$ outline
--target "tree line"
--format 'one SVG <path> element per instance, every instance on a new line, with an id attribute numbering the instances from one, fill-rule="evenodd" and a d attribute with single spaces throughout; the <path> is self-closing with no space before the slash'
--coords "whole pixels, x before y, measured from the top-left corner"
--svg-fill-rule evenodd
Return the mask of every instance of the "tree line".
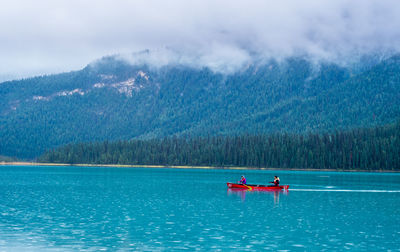
<path id="1" fill-rule="evenodd" d="M 38 158 L 39 162 L 60 163 L 111 164 L 152 165 L 175 165 L 229 167 L 229 166 L 287 168 L 339 169 L 348 170 L 354 169 L 365 170 L 400 170 L 400 122 L 394 124 L 372 128 L 356 129 L 348 131 L 339 131 L 328 134 L 283 134 L 226 136 L 190 137 L 166 137 L 162 139 L 93 142 L 87 143 L 70 144 L 48 151 Z"/>

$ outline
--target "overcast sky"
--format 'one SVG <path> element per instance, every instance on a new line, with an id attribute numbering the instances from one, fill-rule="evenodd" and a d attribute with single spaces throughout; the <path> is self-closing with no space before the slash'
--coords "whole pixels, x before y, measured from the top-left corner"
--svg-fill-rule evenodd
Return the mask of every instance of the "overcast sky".
<path id="1" fill-rule="evenodd" d="M 325 59 L 340 60 L 347 55 L 357 55 L 378 50 L 400 51 L 400 0 L 272 0 L 197 0 L 62 0 L 2 0 L 0 10 L 0 79 L 46 74 L 80 69 L 92 61 L 106 55 L 121 54 L 125 55 L 147 49 L 153 51 L 151 62 L 162 65 L 172 61 L 198 64 L 229 71 L 237 68 L 249 61 L 255 54 L 259 57 L 283 57 L 295 54 L 306 54 L 312 57 Z"/>

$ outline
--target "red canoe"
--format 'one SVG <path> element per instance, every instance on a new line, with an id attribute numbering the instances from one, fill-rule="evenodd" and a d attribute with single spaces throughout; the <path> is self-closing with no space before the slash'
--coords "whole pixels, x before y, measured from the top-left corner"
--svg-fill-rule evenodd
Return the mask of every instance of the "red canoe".
<path id="1" fill-rule="evenodd" d="M 227 184 L 228 188 L 236 189 L 253 190 L 270 190 L 274 191 L 279 190 L 287 190 L 289 189 L 289 185 L 276 186 L 272 185 L 273 186 L 264 185 L 260 185 L 242 184 L 230 183 L 228 182 Z"/>

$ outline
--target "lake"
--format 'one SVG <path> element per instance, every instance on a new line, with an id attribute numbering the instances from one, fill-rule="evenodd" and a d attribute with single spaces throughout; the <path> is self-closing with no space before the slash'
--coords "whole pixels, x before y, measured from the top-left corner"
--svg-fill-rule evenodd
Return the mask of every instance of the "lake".
<path id="1" fill-rule="evenodd" d="M 247 251 L 263 250 L 280 251 L 400 251 L 400 173 L 317 172 L 297 171 L 231 170 L 148 168 L 8 166 L 0 166 L 0 251 L 122 251 L 135 250 L 144 251 L 197 250 L 228 251 L 234 250 Z M 281 184 L 290 184 L 289 192 L 229 191 L 225 182 L 237 182 L 241 175 L 245 175 L 248 183 L 269 183 L 275 174 L 281 178 Z"/>

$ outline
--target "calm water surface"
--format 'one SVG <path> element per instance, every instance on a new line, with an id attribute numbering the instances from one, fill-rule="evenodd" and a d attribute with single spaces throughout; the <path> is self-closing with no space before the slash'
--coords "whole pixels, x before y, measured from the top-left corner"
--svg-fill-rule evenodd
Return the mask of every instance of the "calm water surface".
<path id="1" fill-rule="evenodd" d="M 283 251 L 400 251 L 400 174 L 278 171 L 248 171 L 226 170 L 123 168 L 73 167 L 44 167 L 0 166 L 0 251 L 123 251 L 134 250 L 145 251 L 176 250 L 251 251 L 260 250 Z M 249 183 L 266 183 L 272 180 L 274 175 L 279 175 L 283 184 L 290 184 L 290 192 L 240 192 L 227 190 L 226 183 L 238 181 L 243 173 Z"/>

